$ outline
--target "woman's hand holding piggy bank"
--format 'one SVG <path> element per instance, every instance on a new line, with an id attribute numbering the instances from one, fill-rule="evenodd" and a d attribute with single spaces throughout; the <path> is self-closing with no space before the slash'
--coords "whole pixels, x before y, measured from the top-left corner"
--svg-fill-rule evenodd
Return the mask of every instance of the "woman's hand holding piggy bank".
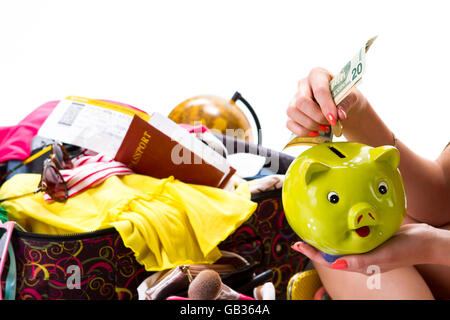
<path id="1" fill-rule="evenodd" d="M 391 146 L 372 147 L 362 144 L 350 142 L 338 142 L 321 144 L 311 147 L 296 158 L 287 171 L 282 194 L 283 205 L 288 223 L 301 239 L 324 253 L 324 259 L 330 262 L 336 260 L 335 256 L 362 253 L 370 251 L 388 239 L 399 229 L 406 214 L 406 201 L 402 178 L 398 169 L 399 161 L 399 151 Z"/>

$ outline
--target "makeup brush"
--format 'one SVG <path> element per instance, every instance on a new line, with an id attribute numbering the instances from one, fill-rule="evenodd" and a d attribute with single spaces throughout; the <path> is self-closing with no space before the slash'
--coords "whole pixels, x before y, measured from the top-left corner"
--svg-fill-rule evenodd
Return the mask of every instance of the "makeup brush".
<path id="1" fill-rule="evenodd" d="M 220 276 L 217 272 L 213 270 L 208 269 L 200 272 L 190 284 L 188 291 L 188 298 L 192 300 L 213 300 L 217 299 L 224 300 L 254 300 L 254 298 L 244 295 L 232 289 L 226 285 L 222 283 Z"/>
<path id="2" fill-rule="evenodd" d="M 215 300 L 218 296 L 222 289 L 222 282 L 220 276 L 216 271 L 209 269 L 200 272 L 189 285 L 188 294 L 189 299 L 194 300 Z"/>

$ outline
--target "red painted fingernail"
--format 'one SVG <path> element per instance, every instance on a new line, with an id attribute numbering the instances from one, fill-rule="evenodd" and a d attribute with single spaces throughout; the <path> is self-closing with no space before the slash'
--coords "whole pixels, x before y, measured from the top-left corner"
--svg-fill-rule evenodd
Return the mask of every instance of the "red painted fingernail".
<path id="1" fill-rule="evenodd" d="M 334 116 L 330 113 L 327 115 L 327 119 L 332 126 L 334 126 L 336 124 L 336 120 Z"/>
<path id="2" fill-rule="evenodd" d="M 294 243 L 291 247 L 292 249 L 301 253 L 303 253 L 300 246 L 301 242 L 298 242 Z"/>
<path id="3" fill-rule="evenodd" d="M 319 131 L 323 131 L 327 132 L 330 131 L 330 127 L 327 125 L 319 125 L 318 128 Z"/>
<path id="4" fill-rule="evenodd" d="M 347 262 L 344 260 L 336 260 L 336 261 L 332 263 L 331 267 L 334 269 L 339 269 L 337 270 L 343 269 L 347 269 L 348 267 Z"/>
<path id="5" fill-rule="evenodd" d="M 315 131 L 310 131 L 309 134 L 310 137 L 316 137 L 320 135 L 319 132 Z"/>
<path id="6" fill-rule="evenodd" d="M 338 115 L 341 120 L 345 120 L 347 117 L 347 115 L 345 111 L 341 108 L 339 108 L 338 111 Z"/>

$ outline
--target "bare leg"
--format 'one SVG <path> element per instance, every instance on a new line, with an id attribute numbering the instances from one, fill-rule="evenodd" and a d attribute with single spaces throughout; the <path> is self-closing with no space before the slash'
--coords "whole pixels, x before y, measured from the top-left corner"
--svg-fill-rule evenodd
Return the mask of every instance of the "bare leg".
<path id="1" fill-rule="evenodd" d="M 446 300 L 450 299 L 450 267 L 446 266 L 436 265 L 417 265 L 416 268 L 428 285 L 436 299 L 442 300 Z"/>
<path id="2" fill-rule="evenodd" d="M 438 299 L 450 299 L 450 267 L 438 265 L 420 265 L 402 268 L 380 274 L 379 283 L 379 289 L 371 289 L 367 284 L 369 277 L 373 277 L 373 274 L 367 275 L 347 271 L 335 270 L 316 264 L 314 264 L 324 285 L 332 299 L 420 299 L 433 299 L 434 296 Z M 420 222 L 407 216 L 404 221 L 404 224 Z M 450 223 L 440 228 L 450 230 Z"/>
<path id="3" fill-rule="evenodd" d="M 441 265 L 429 265 L 419 265 L 415 266 L 418 271 L 421 275 L 431 290 L 436 299 L 450 299 L 450 267 Z M 413 223 L 417 223 L 419 222 L 407 216 L 404 221 L 404 224 Z M 440 227 L 442 229 L 450 230 L 450 223 Z"/>
<path id="4" fill-rule="evenodd" d="M 410 299 L 419 300 L 426 300 L 433 299 L 433 295 L 424 280 L 418 272 L 413 266 L 393 270 L 379 274 L 379 288 L 371 288 L 368 284 L 368 277 L 374 277 L 374 274 L 366 275 L 358 273 L 331 269 L 321 265 L 315 264 L 315 267 L 328 293 L 332 299 L 339 300 L 353 300 L 357 299 L 374 300 L 387 299 L 385 300 L 397 299 L 406 300 Z"/>

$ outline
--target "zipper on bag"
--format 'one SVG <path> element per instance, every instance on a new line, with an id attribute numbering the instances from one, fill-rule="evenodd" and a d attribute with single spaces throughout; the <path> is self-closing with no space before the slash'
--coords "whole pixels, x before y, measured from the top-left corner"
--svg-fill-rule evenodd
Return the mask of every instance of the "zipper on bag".
<path id="1" fill-rule="evenodd" d="M 57 235 L 36 233 L 24 231 L 19 229 L 15 229 L 13 233 L 15 233 L 19 238 L 28 239 L 42 240 L 51 241 L 65 241 L 82 240 L 87 238 L 91 238 L 99 236 L 110 235 L 117 233 L 117 230 L 113 227 L 103 229 L 90 231 L 79 233 L 74 233 Z"/>

